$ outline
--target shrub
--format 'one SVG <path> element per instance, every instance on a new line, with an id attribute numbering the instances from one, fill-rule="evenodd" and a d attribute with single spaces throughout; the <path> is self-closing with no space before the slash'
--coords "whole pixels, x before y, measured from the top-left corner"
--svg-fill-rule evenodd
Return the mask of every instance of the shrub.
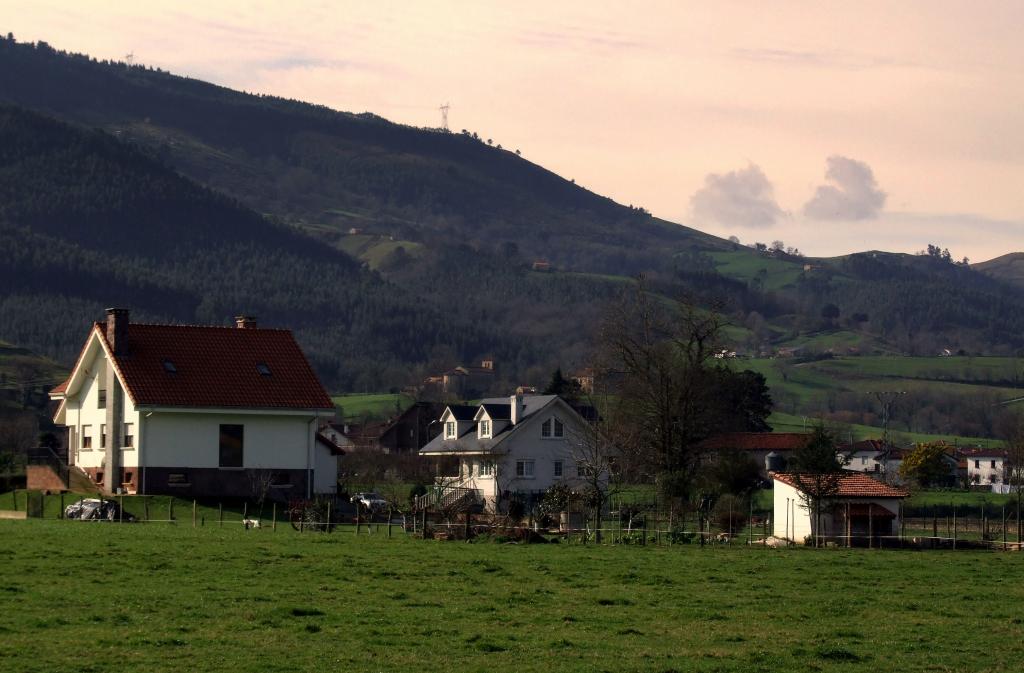
<path id="1" fill-rule="evenodd" d="M 747 522 L 747 503 L 742 499 L 729 493 L 719 498 L 712 509 L 711 518 L 721 531 L 725 531 L 732 535 L 746 526 Z"/>

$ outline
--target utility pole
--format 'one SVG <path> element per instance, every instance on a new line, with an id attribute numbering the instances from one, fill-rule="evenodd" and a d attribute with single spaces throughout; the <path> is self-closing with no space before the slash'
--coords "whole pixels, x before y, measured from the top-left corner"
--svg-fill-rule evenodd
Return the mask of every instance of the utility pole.
<path id="1" fill-rule="evenodd" d="M 134 57 L 134 52 L 130 52 L 124 56 L 126 62 L 129 67 L 133 65 Z"/>
<path id="2" fill-rule="evenodd" d="M 442 117 L 442 131 L 449 132 L 448 119 L 448 112 L 450 108 L 450 103 L 445 103 L 439 107 Z"/>
<path id="3" fill-rule="evenodd" d="M 887 472 L 891 446 L 889 439 L 889 425 L 891 418 L 893 408 L 899 397 L 907 394 L 906 391 L 869 391 L 869 394 L 875 397 L 881 406 L 883 427 L 882 446 L 881 460 L 882 472 L 888 481 Z"/>

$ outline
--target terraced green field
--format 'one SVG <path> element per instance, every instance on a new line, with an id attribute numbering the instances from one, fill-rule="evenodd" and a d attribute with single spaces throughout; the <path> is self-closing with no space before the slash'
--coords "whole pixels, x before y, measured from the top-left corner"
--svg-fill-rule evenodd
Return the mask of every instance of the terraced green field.
<path id="1" fill-rule="evenodd" d="M 376 418 L 385 418 L 393 416 L 412 405 L 413 401 L 410 397 L 399 393 L 372 393 L 370 394 L 356 394 L 340 395 L 331 397 L 335 404 L 342 407 L 344 418 L 348 420 L 360 420 L 365 417 Z"/>
<path id="2" fill-rule="evenodd" d="M 1024 656 L 1024 623 L 1018 607 L 1024 597 L 1024 554 L 988 552 L 921 552 L 678 546 L 668 547 L 473 544 L 364 536 L 156 525 L 122 525 L 48 521 L 0 522 L 0 670 L 28 673 L 147 671 L 744 671 L 1014 671 Z"/>

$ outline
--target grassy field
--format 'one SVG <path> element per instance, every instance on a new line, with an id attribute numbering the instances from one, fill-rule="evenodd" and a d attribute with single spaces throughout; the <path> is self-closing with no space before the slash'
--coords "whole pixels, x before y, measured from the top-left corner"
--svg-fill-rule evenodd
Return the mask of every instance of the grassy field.
<path id="1" fill-rule="evenodd" d="M 898 432 L 900 441 L 925 442 L 943 440 L 951 443 L 955 441 L 961 446 L 979 446 L 989 448 L 1003 447 L 1003 442 L 996 439 L 922 433 L 916 433 Z M 774 432 L 809 432 L 817 421 L 813 416 L 804 417 L 778 412 L 773 412 L 768 420 Z M 844 425 L 852 433 L 854 441 L 871 438 L 881 438 L 883 428 L 859 424 Z M 845 435 L 838 439 L 842 442 L 849 441 L 849 437 Z"/>
<path id="2" fill-rule="evenodd" d="M 749 281 L 755 278 L 761 278 L 764 290 L 777 290 L 794 284 L 803 271 L 803 264 L 769 257 L 754 255 L 748 250 L 716 252 L 710 254 L 716 265 L 716 270 L 724 276 L 744 281 Z"/>
<path id="3" fill-rule="evenodd" d="M 372 394 L 353 394 L 339 395 L 332 398 L 335 404 L 341 406 L 346 420 L 357 421 L 367 417 L 383 419 L 393 416 L 412 405 L 413 399 L 406 395 L 398 393 L 374 393 Z"/>
<path id="4" fill-rule="evenodd" d="M 24 673 L 72 671 L 510 671 L 1013 671 L 1024 656 L 1024 622 L 1017 607 L 1024 598 L 1024 555 L 987 552 L 931 552 L 673 547 L 617 547 L 443 543 L 394 538 L 169 526 L 0 521 L 0 669 Z"/>

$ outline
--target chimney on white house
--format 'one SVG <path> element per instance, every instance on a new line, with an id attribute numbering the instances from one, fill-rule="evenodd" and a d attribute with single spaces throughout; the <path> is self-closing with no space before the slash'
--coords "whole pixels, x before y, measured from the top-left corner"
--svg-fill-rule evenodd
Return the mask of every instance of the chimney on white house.
<path id="1" fill-rule="evenodd" d="M 128 309 L 120 308 L 106 308 L 107 315 L 105 335 L 112 352 L 116 355 L 122 355 L 127 352 L 128 344 L 128 327 L 130 320 L 130 313 Z"/>
<path id="2" fill-rule="evenodd" d="M 257 328 L 257 319 L 255 316 L 239 315 L 235 317 L 236 327 L 240 329 L 253 329 Z"/>
<path id="3" fill-rule="evenodd" d="M 510 396 L 510 404 L 511 408 L 510 421 L 512 425 L 516 425 L 524 416 L 525 407 L 522 394 L 517 394 Z"/>

